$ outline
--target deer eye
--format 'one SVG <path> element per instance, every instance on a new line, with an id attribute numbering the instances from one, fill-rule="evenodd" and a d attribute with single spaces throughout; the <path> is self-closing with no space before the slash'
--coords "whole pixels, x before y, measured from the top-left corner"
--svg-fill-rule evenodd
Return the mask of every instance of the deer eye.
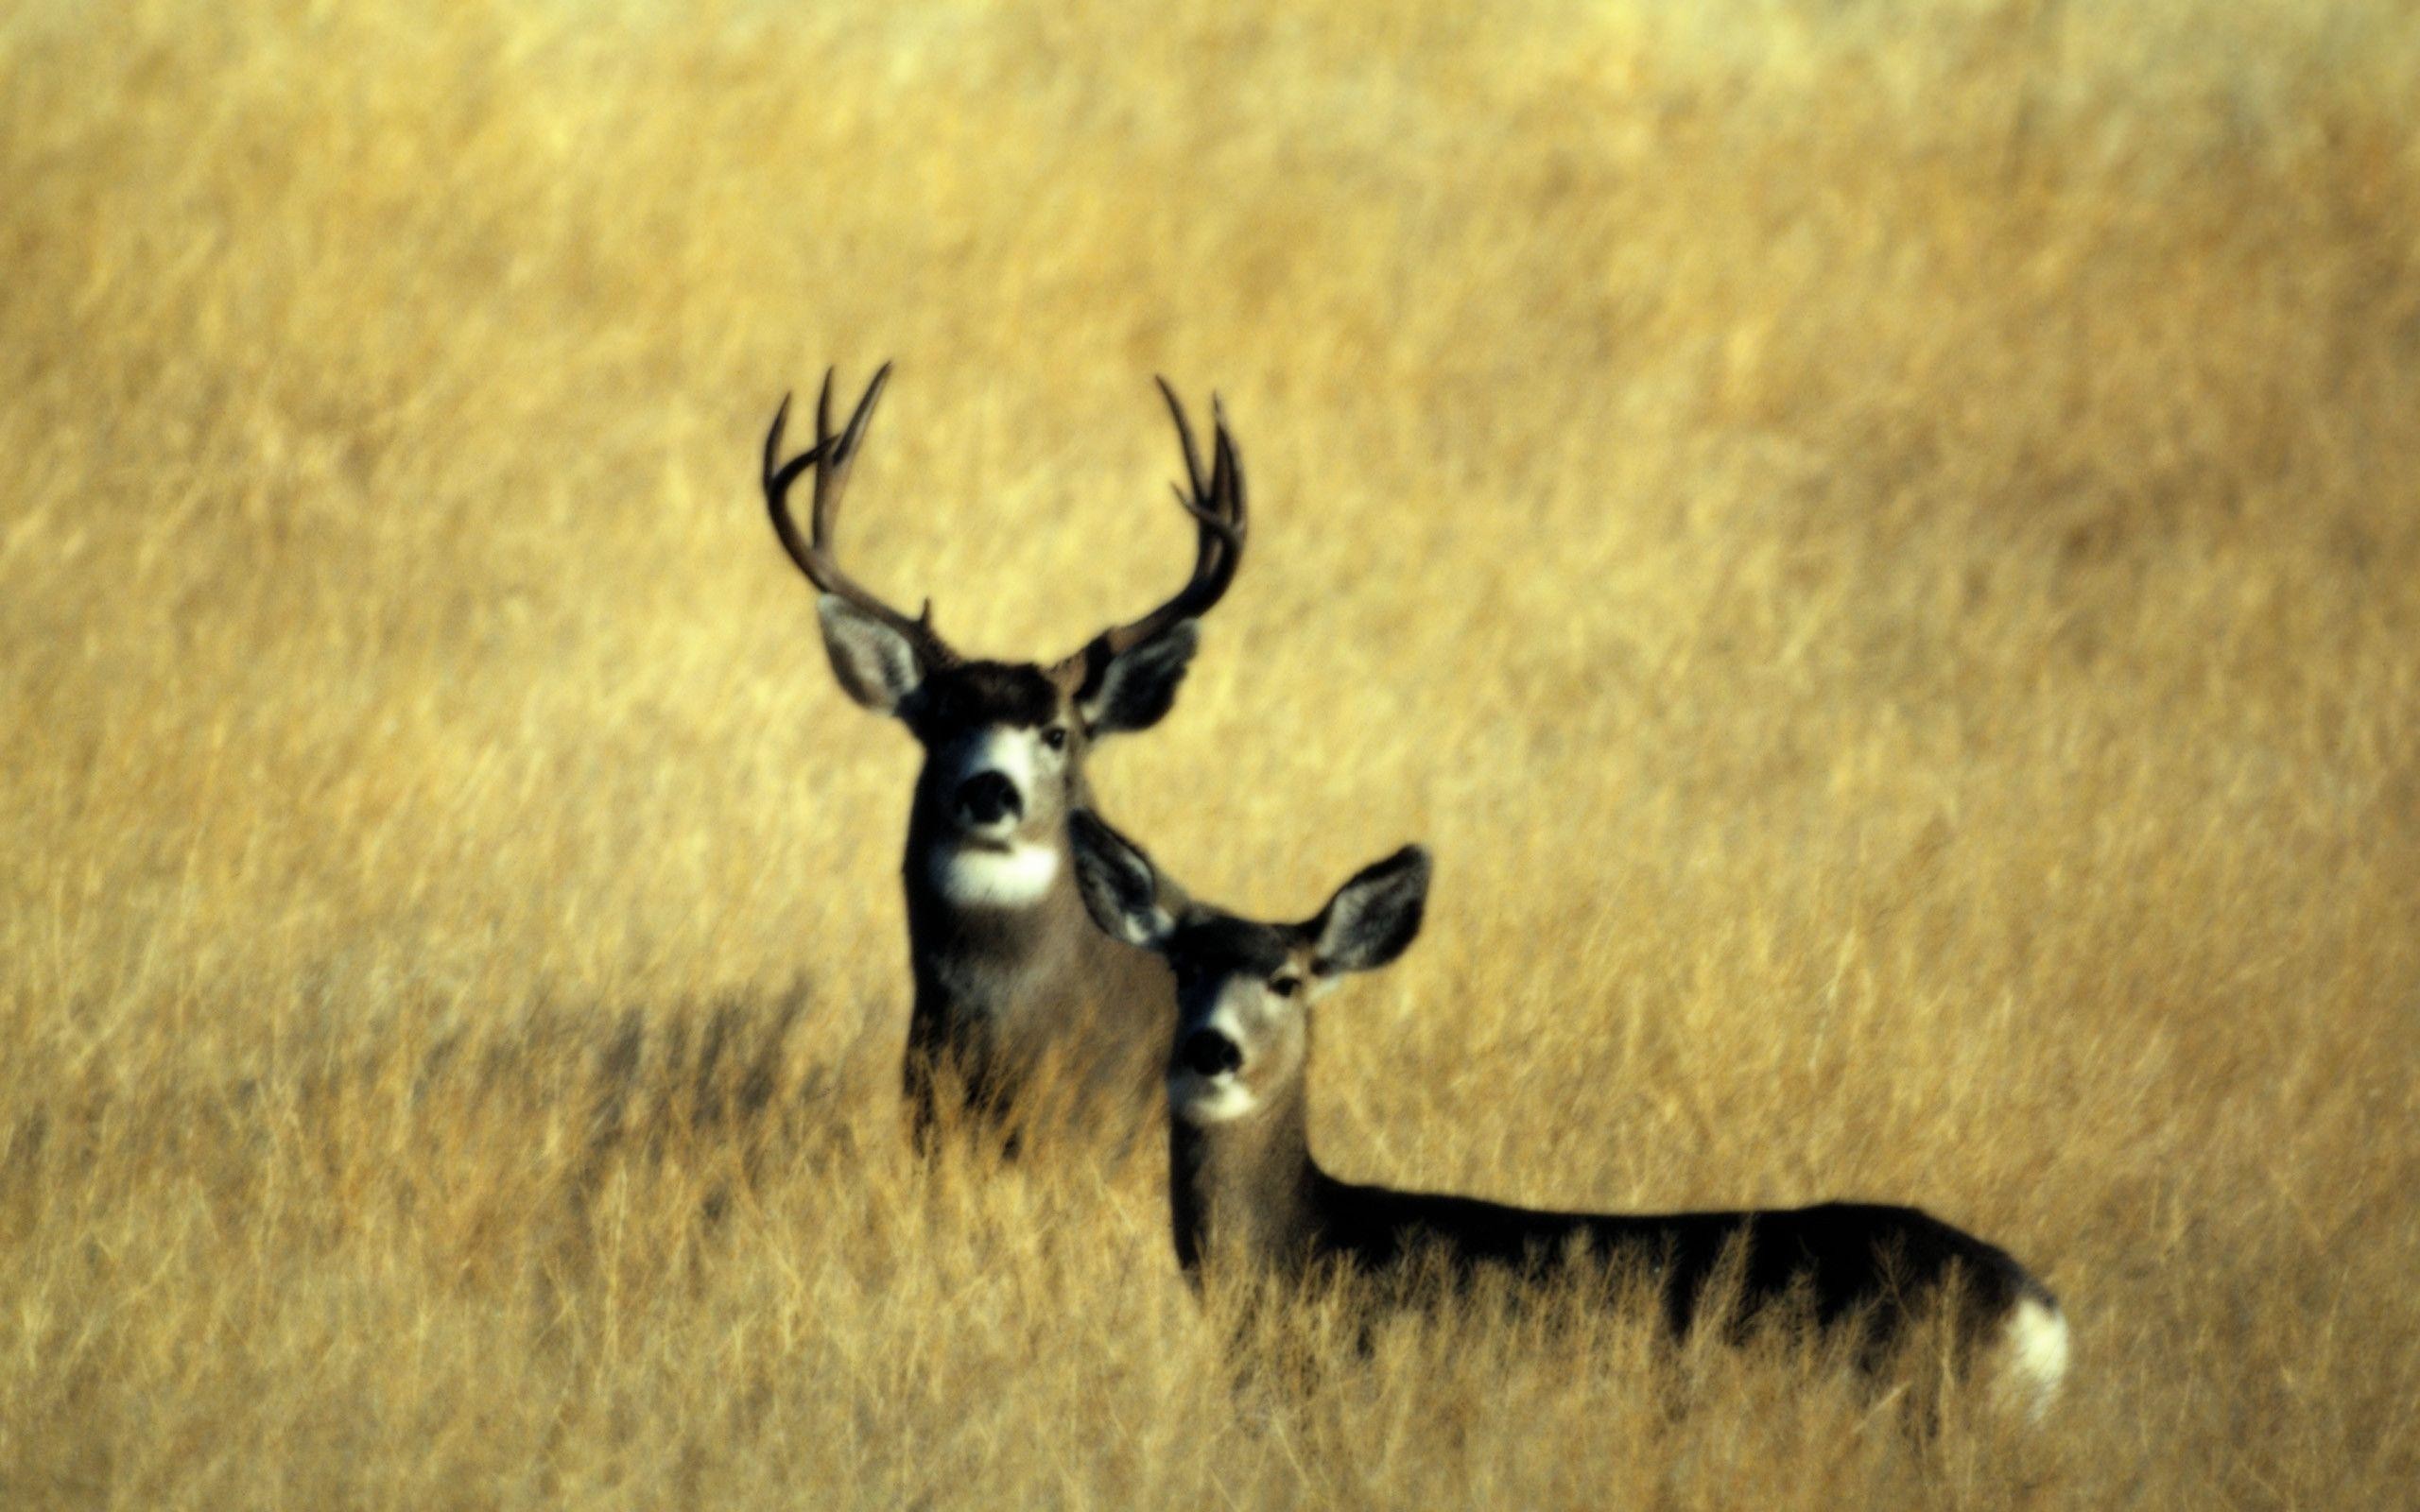
<path id="1" fill-rule="evenodd" d="M 1063 750 L 1068 742 L 1068 732 L 1065 727 L 1054 726 L 1045 730 L 1041 736 L 1043 744 L 1048 748 L 1054 751 Z"/>
<path id="2" fill-rule="evenodd" d="M 1301 986 L 1301 977 L 1289 974 L 1271 978 L 1268 985 L 1270 991 L 1280 998 L 1289 998 L 1294 995 Z"/>

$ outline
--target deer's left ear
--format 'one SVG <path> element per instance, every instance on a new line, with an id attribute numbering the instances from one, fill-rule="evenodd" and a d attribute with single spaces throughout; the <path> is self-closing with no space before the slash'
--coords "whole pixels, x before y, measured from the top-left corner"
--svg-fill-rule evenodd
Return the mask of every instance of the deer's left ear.
<path id="1" fill-rule="evenodd" d="M 1342 886 L 1319 916 L 1305 928 L 1313 942 L 1313 970 L 1322 975 L 1373 970 L 1389 964 L 1409 947 L 1421 928 L 1430 874 L 1428 854 L 1419 846 L 1407 846 L 1396 853 L 1363 869 Z"/>
<path id="2" fill-rule="evenodd" d="M 1097 735 L 1150 729 L 1167 715 L 1200 642 L 1199 621 L 1188 619 L 1121 653 L 1111 653 L 1103 643 L 1097 643 L 1084 653 L 1086 678 L 1076 696 L 1076 708 L 1090 732 Z"/>

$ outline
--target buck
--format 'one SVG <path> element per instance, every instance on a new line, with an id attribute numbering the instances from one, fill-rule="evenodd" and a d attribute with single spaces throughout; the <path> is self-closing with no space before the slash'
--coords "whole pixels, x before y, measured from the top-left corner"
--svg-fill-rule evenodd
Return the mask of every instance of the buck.
<path id="1" fill-rule="evenodd" d="M 2066 1365 L 2066 1325 L 2053 1295 L 2004 1250 L 1910 1208 L 1838 1202 L 1805 1208 L 1638 1214 L 1552 1211 L 1338 1180 L 1313 1160 L 1305 1122 L 1310 1006 L 1345 974 L 1380 969 L 1403 954 L 1420 930 L 1431 869 L 1425 850 L 1410 846 L 1354 875 L 1305 923 L 1254 922 L 1192 901 L 1139 848 L 1092 814 L 1077 814 L 1072 826 L 1078 878 L 1088 911 L 1106 934 L 1166 957 L 1175 975 L 1178 1022 L 1167 1071 L 1171 1214 L 1177 1262 L 1198 1290 L 1205 1273 L 1237 1271 L 1296 1281 L 1327 1266 L 1398 1284 L 1442 1274 L 1458 1291 L 1492 1268 L 1525 1285 L 1551 1280 L 1584 1263 L 1646 1280 L 1675 1336 L 1720 1302 L 1741 1320 L 1777 1303 L 1809 1307 L 1819 1328 L 1862 1331 L 1861 1359 L 1876 1359 L 1929 1309 L 1944 1308 L 1956 1360 L 1970 1367 L 1988 1355 L 1998 1392 L 2038 1415 L 2053 1395 Z"/>
<path id="2" fill-rule="evenodd" d="M 833 537 L 844 487 L 890 369 L 874 374 L 842 431 L 831 431 L 832 372 L 818 394 L 815 445 L 785 461 L 786 396 L 766 438 L 761 481 L 774 530 L 789 558 L 817 590 L 821 635 L 839 686 L 861 706 L 900 719 L 925 752 L 908 819 L 904 873 L 914 992 L 902 1077 L 919 1146 L 929 1143 L 945 1087 L 960 1093 L 978 1122 L 1008 1132 L 1046 1086 L 1077 1122 L 1143 1111 L 1171 1031 L 1169 973 L 1155 956 L 1102 936 L 1086 922 L 1068 867 L 1067 815 L 1092 801 L 1084 760 L 1098 740 L 1155 726 L 1168 712 L 1199 642 L 1199 620 L 1225 595 L 1241 558 L 1248 524 L 1240 462 L 1217 401 L 1207 470 L 1183 407 L 1164 380 L 1159 386 L 1176 425 L 1187 477 L 1177 501 L 1196 524 L 1195 566 L 1182 590 L 1139 619 L 1103 630 L 1072 655 L 1051 664 L 964 659 L 934 628 L 929 599 L 916 618 L 890 608 L 839 567 Z M 802 535 L 787 502 L 792 484 L 812 471 L 809 529 Z"/>

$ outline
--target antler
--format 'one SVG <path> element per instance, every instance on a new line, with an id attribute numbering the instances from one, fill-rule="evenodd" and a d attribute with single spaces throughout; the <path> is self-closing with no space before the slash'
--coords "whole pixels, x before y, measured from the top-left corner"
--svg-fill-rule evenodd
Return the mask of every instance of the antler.
<path id="1" fill-rule="evenodd" d="M 817 402 L 815 447 L 783 462 L 780 457 L 790 397 L 786 394 L 767 436 L 761 479 L 773 526 L 789 558 L 819 590 L 842 599 L 908 638 L 928 666 L 946 665 L 957 659 L 932 627 L 930 600 L 914 619 L 891 608 L 847 575 L 834 558 L 832 535 L 839 503 L 859 442 L 891 369 L 886 362 L 872 379 L 844 430 L 836 438 L 830 431 L 830 409 L 834 370 L 827 369 Z M 810 539 L 802 540 L 787 505 L 787 490 L 800 473 L 814 468 Z"/>
<path id="2" fill-rule="evenodd" d="M 1138 620 L 1103 631 L 1093 644 L 1112 658 L 1162 634 L 1184 620 L 1199 617 L 1218 603 L 1230 586 L 1242 555 L 1248 526 L 1244 483 L 1239 460 L 1218 399 L 1213 397 L 1214 432 L 1210 472 L 1205 477 L 1194 433 L 1176 395 L 1164 378 L 1156 379 L 1179 433 L 1189 486 L 1175 489 L 1178 504 L 1199 525 L 1196 563 L 1190 579 L 1175 596 Z"/>

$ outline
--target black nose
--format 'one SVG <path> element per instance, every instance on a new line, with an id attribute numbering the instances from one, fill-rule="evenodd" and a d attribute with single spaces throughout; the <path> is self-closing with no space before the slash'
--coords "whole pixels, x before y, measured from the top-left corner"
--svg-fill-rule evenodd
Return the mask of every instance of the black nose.
<path id="1" fill-rule="evenodd" d="M 988 825 L 1003 819 L 1022 817 L 1022 800 L 1014 782 L 998 771 L 985 771 L 967 779 L 958 790 L 956 803 L 961 817 L 970 824 Z"/>
<path id="2" fill-rule="evenodd" d="M 1241 1066 L 1242 1057 L 1239 1047 L 1225 1035 L 1214 1030 L 1197 1030 L 1185 1039 L 1179 1051 L 1179 1059 L 1185 1069 L 1206 1077 L 1234 1072 Z"/>

